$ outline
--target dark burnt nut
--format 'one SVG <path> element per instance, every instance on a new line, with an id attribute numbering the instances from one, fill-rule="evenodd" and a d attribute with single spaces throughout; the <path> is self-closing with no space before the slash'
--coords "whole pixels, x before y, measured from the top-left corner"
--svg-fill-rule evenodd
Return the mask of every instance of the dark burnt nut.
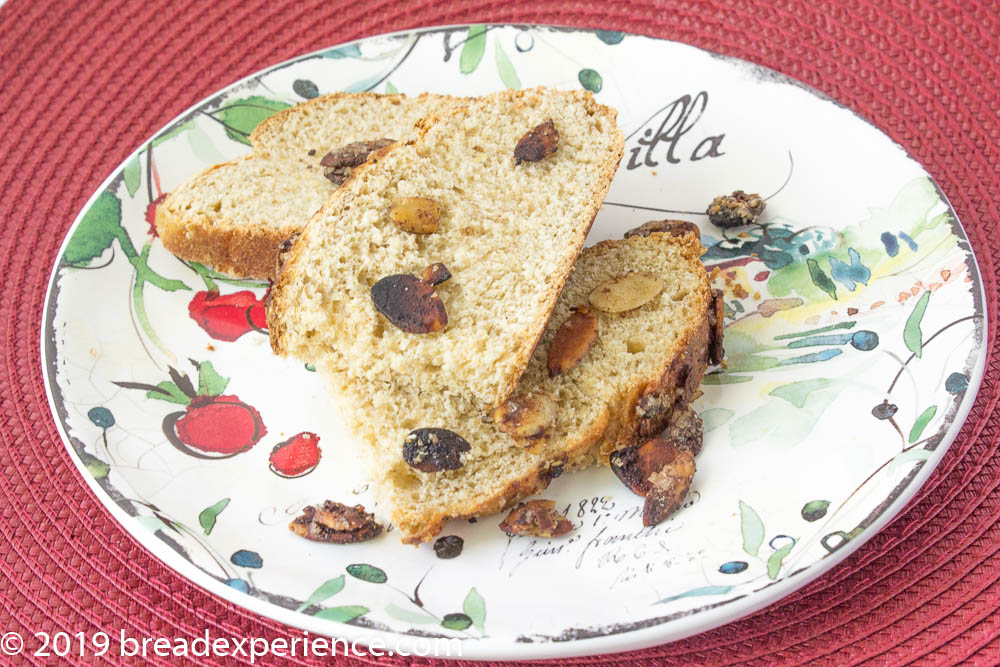
<path id="1" fill-rule="evenodd" d="M 324 170 L 324 176 L 329 180 L 339 186 L 348 178 L 354 168 L 364 163 L 368 158 L 370 154 L 392 144 L 396 140 L 384 138 L 372 141 L 361 141 L 348 144 L 334 151 L 329 152 L 322 158 L 320 163 Z"/>
<path id="2" fill-rule="evenodd" d="M 708 359 L 710 364 L 722 364 L 724 357 L 724 296 L 721 290 L 713 289 L 708 314 L 709 330 Z"/>
<path id="3" fill-rule="evenodd" d="M 624 237 L 629 238 L 635 236 L 648 236 L 653 233 L 666 233 L 672 236 L 679 237 L 688 234 L 694 234 L 696 238 L 700 238 L 700 232 L 697 226 L 693 223 L 680 220 L 661 220 L 647 222 L 626 232 Z"/>
<path id="4" fill-rule="evenodd" d="M 400 329 L 409 333 L 423 334 L 439 331 L 447 325 L 448 319 L 444 304 L 434 290 L 431 284 L 414 276 L 406 274 L 394 274 L 381 279 L 372 286 L 371 295 L 374 307 L 394 325 Z"/>
<path id="5" fill-rule="evenodd" d="M 443 263 L 438 262 L 430 265 L 424 271 L 421 279 L 434 287 L 450 279 L 453 276 Z"/>
<path id="6" fill-rule="evenodd" d="M 559 537 L 573 531 L 573 525 L 564 515 L 555 510 L 555 502 L 551 500 L 538 499 L 519 503 L 499 525 L 500 529 L 510 536 L 529 536 L 546 538 Z"/>
<path id="7" fill-rule="evenodd" d="M 421 428 L 411 431 L 406 437 L 403 444 L 403 457 L 407 464 L 414 468 L 423 472 L 438 472 L 444 470 L 454 470 L 462 467 L 461 454 L 470 450 L 470 445 L 464 438 L 449 430 L 441 428 Z"/>
<path id="8" fill-rule="evenodd" d="M 287 253 L 290 252 L 294 245 L 300 237 L 302 233 L 298 232 L 286 239 L 279 244 L 277 257 L 276 270 L 275 276 L 280 272 L 283 267 Z"/>
<path id="9" fill-rule="evenodd" d="M 558 149 L 559 134 L 555 127 L 552 119 L 548 119 L 521 137 L 514 150 L 515 164 L 519 165 L 522 161 L 537 162 L 552 154 Z"/>
<path id="10" fill-rule="evenodd" d="M 662 437 L 675 443 L 679 448 L 689 451 L 694 455 L 700 453 L 703 442 L 704 429 L 702 420 L 695 410 L 685 403 L 677 402 L 674 406 Z"/>
<path id="11" fill-rule="evenodd" d="M 609 458 L 610 467 L 619 479 L 631 490 L 638 495 L 646 496 L 651 488 L 650 476 L 667 466 L 672 465 L 681 454 L 682 450 L 669 440 L 658 438 L 654 438 L 640 445 L 634 445 L 614 451 Z"/>
<path id="12" fill-rule="evenodd" d="M 695 472 L 695 466 L 694 459 L 691 453 L 685 450 L 680 450 L 678 455 L 671 464 L 666 465 L 650 477 L 650 489 L 646 497 L 643 510 L 643 526 L 649 526 L 657 525 L 680 507 L 688 491 Z"/>
<path id="13" fill-rule="evenodd" d="M 289 524 L 289 528 L 299 536 L 315 541 L 340 544 L 358 543 L 372 539 L 380 535 L 383 529 L 374 519 L 374 515 L 366 512 L 362 504 L 352 507 L 326 499 L 320 507 L 308 506 L 303 509 L 303 513 Z"/>
<path id="14" fill-rule="evenodd" d="M 437 557 L 441 559 L 451 559 L 459 556 L 462 552 L 465 543 L 461 537 L 454 535 L 449 535 L 438 538 L 434 543 L 433 549 Z"/>
<path id="15" fill-rule="evenodd" d="M 708 207 L 706 211 L 712 224 L 722 228 L 727 228 L 757 224 L 766 204 L 763 198 L 758 194 L 748 194 L 741 190 L 736 190 L 730 195 L 721 195 L 715 198 Z"/>

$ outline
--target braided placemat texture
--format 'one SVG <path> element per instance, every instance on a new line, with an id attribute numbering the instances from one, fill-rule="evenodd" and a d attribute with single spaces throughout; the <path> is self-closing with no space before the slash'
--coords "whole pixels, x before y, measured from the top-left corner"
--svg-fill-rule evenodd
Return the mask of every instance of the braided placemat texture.
<path id="1" fill-rule="evenodd" d="M 154 559 L 114 521 L 82 481 L 59 438 L 44 395 L 38 343 L 47 276 L 67 228 L 97 186 L 138 144 L 189 105 L 246 74 L 301 53 L 355 38 L 418 26 L 470 22 L 548 23 L 626 31 L 677 40 L 754 61 L 798 78 L 866 116 L 925 165 L 952 201 L 972 240 L 985 284 L 990 336 L 986 379 L 961 434 L 923 490 L 898 518 L 845 562 L 801 591 L 744 620 L 673 644 L 600 659 L 621 663 L 704 664 L 850 664 L 868 660 L 883 664 L 1000 663 L 1000 411 L 1000 349 L 997 344 L 997 274 L 1000 252 L 1000 5 L 955 0 L 723 1 L 475 0 L 443 4 L 423 0 L 240 2 L 229 0 L 56 1 L 10 0 L 0 10 L 0 340 L 0 632 L 126 632 L 131 636 L 232 636 L 289 637 L 290 629 L 206 593 Z"/>

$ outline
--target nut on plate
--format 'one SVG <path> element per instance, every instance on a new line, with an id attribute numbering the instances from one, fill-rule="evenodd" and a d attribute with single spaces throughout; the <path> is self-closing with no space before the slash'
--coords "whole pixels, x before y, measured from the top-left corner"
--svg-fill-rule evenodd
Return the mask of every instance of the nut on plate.
<path id="1" fill-rule="evenodd" d="M 598 331 L 598 318 L 585 307 L 578 307 L 560 327 L 557 331 L 549 348 L 547 359 L 547 369 L 550 377 L 555 377 L 572 369 L 586 356 L 596 339 Z"/>
<path id="2" fill-rule="evenodd" d="M 493 414 L 493 419 L 498 429 L 517 439 L 528 440 L 537 439 L 544 435 L 549 427 L 555 420 L 557 411 L 555 403 L 548 395 L 537 393 L 524 396 L 520 396 L 511 398 L 496 408 Z"/>
<path id="3" fill-rule="evenodd" d="M 500 529 L 510 536 L 529 536 L 546 538 L 559 537 L 573 531 L 573 525 L 566 517 L 555 509 L 555 501 L 543 499 L 537 499 L 518 504 L 499 525 Z"/>
<path id="4" fill-rule="evenodd" d="M 741 190 L 737 190 L 729 195 L 721 195 L 713 199 L 706 211 L 712 224 L 722 228 L 729 228 L 753 224 L 757 224 L 762 213 L 766 206 L 764 199 L 758 194 L 748 194 Z"/>
<path id="5" fill-rule="evenodd" d="M 441 213 L 441 207 L 436 201 L 423 197 L 403 197 L 395 200 L 391 203 L 388 212 L 389 219 L 400 229 L 407 232 L 417 234 L 430 234 L 437 231 Z"/>
<path id="6" fill-rule="evenodd" d="M 445 306 L 431 284 L 414 276 L 406 274 L 395 274 L 380 279 L 371 287 L 371 295 L 374 307 L 394 325 L 405 332 L 418 334 L 431 333 L 444 329 L 448 321 Z"/>
<path id="7" fill-rule="evenodd" d="M 352 507 L 333 501 L 327 500 L 320 506 L 306 506 L 302 513 L 289 524 L 289 528 L 299 536 L 315 541 L 342 544 L 356 543 L 369 540 L 380 535 L 383 529 L 374 519 L 374 515 L 365 511 L 362 505 Z"/>
<path id="8" fill-rule="evenodd" d="M 378 140 L 353 142 L 338 149 L 325 154 L 320 163 L 324 170 L 324 176 L 338 186 L 344 183 L 356 167 L 366 162 L 370 154 L 391 145 L 396 140 L 383 138 Z"/>
<path id="9" fill-rule="evenodd" d="M 552 119 L 548 119 L 535 127 L 521 137 L 514 150 L 515 164 L 519 165 L 522 161 L 537 162 L 554 153 L 558 149 L 559 135 Z"/>
<path id="10" fill-rule="evenodd" d="M 436 286 L 450 279 L 453 276 L 443 263 L 438 262 L 430 265 L 425 269 L 422 275 L 422 280 L 433 286 Z"/>
<path id="11" fill-rule="evenodd" d="M 653 233 L 666 233 L 676 237 L 682 236 L 688 234 L 693 234 L 697 237 L 701 236 L 697 226 L 693 223 L 687 221 L 666 219 L 668 220 L 650 221 L 645 223 L 626 232 L 624 237 L 629 238 L 635 236 L 648 236 Z"/>
<path id="12" fill-rule="evenodd" d="M 470 445 L 465 439 L 456 433 L 447 429 L 439 428 L 419 428 L 410 432 L 404 440 L 402 452 L 403 458 L 408 465 L 423 472 L 438 472 L 444 470 L 453 470 L 461 468 L 463 464 L 460 456 L 465 452 L 470 451 Z"/>
<path id="13" fill-rule="evenodd" d="M 663 439 L 652 439 L 641 445 L 627 447 L 613 452 L 610 458 L 610 466 L 620 480 L 634 492 L 645 497 L 643 524 L 647 526 L 656 525 L 680 506 L 689 487 L 695 471 L 695 461 L 690 450 L 676 446 L 673 442 Z"/>
<path id="14" fill-rule="evenodd" d="M 601 311 L 611 313 L 619 313 L 636 309 L 647 303 L 660 294 L 666 285 L 659 276 L 646 272 L 632 272 L 606 281 L 597 286 L 589 295 L 589 302 L 595 308 Z"/>

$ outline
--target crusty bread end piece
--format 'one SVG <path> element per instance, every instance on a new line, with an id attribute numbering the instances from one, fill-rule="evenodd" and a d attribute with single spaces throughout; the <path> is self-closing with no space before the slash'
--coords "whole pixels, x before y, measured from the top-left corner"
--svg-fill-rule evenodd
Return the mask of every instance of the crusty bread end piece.
<path id="1" fill-rule="evenodd" d="M 544 394 L 558 406 L 554 422 L 537 442 L 519 441 L 481 418 L 474 405 L 460 398 L 446 398 L 415 385 L 354 379 L 336 371 L 330 373 L 337 401 L 350 429 L 369 445 L 374 464 L 374 487 L 381 503 L 406 543 L 431 540 L 449 519 L 477 517 L 500 511 L 525 497 L 542 491 L 557 473 L 606 461 L 611 452 L 653 436 L 664 428 L 671 412 L 654 415 L 640 409 L 643 398 L 663 397 L 667 406 L 693 401 L 708 363 L 709 314 L 713 299 L 705 270 L 699 259 L 703 249 L 694 233 L 678 237 L 660 233 L 601 243 L 582 251 L 547 327 L 513 398 Z M 548 376 L 547 357 L 557 331 L 577 306 L 586 305 L 591 291 L 604 282 L 635 270 L 660 276 L 666 287 L 651 301 L 634 310 L 615 314 L 589 309 L 598 319 L 598 336 L 586 356 L 571 370 L 554 378 Z M 471 444 L 460 469 L 421 473 L 402 459 L 402 443 L 410 430 L 427 427 L 449 429 L 461 435 Z"/>
<path id="2" fill-rule="evenodd" d="M 180 258 L 209 265 L 219 271 L 237 277 L 274 278 L 279 244 L 298 232 L 338 186 L 324 177 L 320 162 L 327 153 L 357 141 L 406 138 L 419 120 L 457 104 L 457 98 L 428 94 L 413 97 L 367 93 L 333 93 L 290 107 L 267 118 L 251 133 L 252 154 L 210 167 L 174 189 L 156 208 L 155 226 L 164 246 Z"/>
<path id="3" fill-rule="evenodd" d="M 417 134 L 380 152 L 380 157 L 355 170 L 351 178 L 325 203 L 288 254 L 266 307 L 272 347 L 277 354 L 290 355 L 366 380 L 406 384 L 447 397 L 463 397 L 485 410 L 509 396 L 529 359 L 615 173 L 623 151 L 623 136 L 616 124 L 616 111 L 595 102 L 590 92 L 532 89 L 497 93 L 420 122 Z M 381 279 L 398 273 L 419 276 L 429 264 L 444 262 L 453 277 L 434 288 L 447 313 L 447 327 L 431 333 L 410 333 L 394 326 L 373 304 L 372 286 Z M 386 214 L 393 202 L 406 197 L 429 198 L 441 209 L 437 232 L 416 235 L 398 228 Z M 514 150 L 522 136 L 551 118 L 559 134 L 558 150 L 540 161 L 515 163 Z"/>

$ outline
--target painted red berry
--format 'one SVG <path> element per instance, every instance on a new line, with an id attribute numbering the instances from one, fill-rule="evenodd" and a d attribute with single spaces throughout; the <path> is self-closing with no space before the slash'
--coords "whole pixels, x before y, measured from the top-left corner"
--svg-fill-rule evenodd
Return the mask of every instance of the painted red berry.
<path id="1" fill-rule="evenodd" d="M 271 471 L 278 475 L 287 478 L 301 477 L 313 471 L 318 464 L 321 457 L 321 450 L 318 446 L 320 438 L 314 433 L 302 432 L 285 441 L 281 442 L 273 448 L 269 458 Z"/>
<path id="2" fill-rule="evenodd" d="M 252 291 L 245 290 L 230 294 L 222 295 L 217 292 L 201 291 L 195 294 L 188 306 L 189 316 L 214 339 L 230 342 L 234 341 L 250 331 L 254 330 L 264 333 L 266 329 L 265 313 L 263 303 Z"/>
<path id="3" fill-rule="evenodd" d="M 266 428 L 258 411 L 234 395 L 202 396 L 193 397 L 185 413 L 177 412 L 167 416 L 163 424 L 164 432 L 175 447 L 188 454 L 201 458 L 226 458 L 249 450 L 267 433 Z"/>
<path id="4" fill-rule="evenodd" d="M 168 193 L 163 193 L 147 205 L 145 214 L 145 218 L 149 225 L 149 233 L 153 238 L 157 238 L 158 234 L 155 225 L 155 215 L 157 206 L 164 200 Z"/>

